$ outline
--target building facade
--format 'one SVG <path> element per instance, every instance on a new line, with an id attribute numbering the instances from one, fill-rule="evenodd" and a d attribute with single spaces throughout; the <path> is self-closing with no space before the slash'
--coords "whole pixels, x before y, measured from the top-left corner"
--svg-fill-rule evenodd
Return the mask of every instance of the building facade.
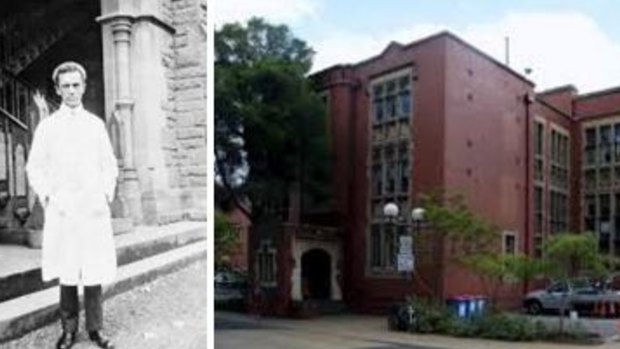
<path id="1" fill-rule="evenodd" d="M 3 223 L 0 232 L 3 241 L 19 242 L 25 228 L 40 225 L 35 199 L 29 190 L 23 167 L 26 161 L 31 137 L 40 117 L 31 98 L 36 89 L 45 95 L 53 111 L 59 105 L 50 73 L 58 64 L 69 59 L 85 65 L 88 76 L 84 107 L 105 120 L 119 163 L 120 174 L 116 200 L 111 204 L 116 232 L 129 231 L 136 225 L 157 225 L 188 219 L 205 220 L 206 213 L 206 0 L 77 0 L 43 1 L 27 0 L 0 5 L 0 113 L 2 117 L 2 131 L 0 135 L 0 188 L 3 205 L 0 215 Z"/>
<path id="2" fill-rule="evenodd" d="M 403 278 L 397 270 L 398 237 L 415 227 L 409 216 L 411 209 L 420 205 L 420 196 L 441 188 L 462 193 L 468 206 L 478 215 L 494 223 L 502 232 L 501 253 L 522 253 L 541 257 L 543 243 L 550 235 L 565 231 L 593 231 L 598 235 L 601 252 L 620 255 L 620 194 L 615 193 L 620 180 L 620 89 L 614 89 L 581 95 L 570 85 L 536 93 L 534 83 L 451 33 L 443 32 L 407 45 L 393 43 L 376 56 L 355 64 L 338 65 L 313 74 L 328 106 L 334 163 L 333 184 L 337 212 L 344 218 L 341 238 L 343 257 L 342 295 L 347 304 L 360 311 L 380 311 L 412 292 L 447 298 L 462 294 L 482 294 L 486 292 L 473 274 L 449 262 L 459 246 L 451 241 L 434 236 L 429 225 L 416 230 L 414 241 L 416 264 L 413 279 Z M 528 285 L 506 285 L 500 292 L 500 303 L 508 307 L 518 305 Z M 383 206 L 389 202 L 397 203 L 401 213 L 400 222 L 387 222 L 383 214 Z"/>

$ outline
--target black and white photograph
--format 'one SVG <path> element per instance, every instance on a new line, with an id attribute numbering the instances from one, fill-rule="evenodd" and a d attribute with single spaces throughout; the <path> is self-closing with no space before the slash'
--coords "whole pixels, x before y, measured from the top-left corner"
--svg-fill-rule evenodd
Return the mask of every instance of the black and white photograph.
<path id="1" fill-rule="evenodd" d="M 207 349 L 207 0 L 24 0 L 0 3 L 0 349 L 53 348 L 164 348 Z"/>

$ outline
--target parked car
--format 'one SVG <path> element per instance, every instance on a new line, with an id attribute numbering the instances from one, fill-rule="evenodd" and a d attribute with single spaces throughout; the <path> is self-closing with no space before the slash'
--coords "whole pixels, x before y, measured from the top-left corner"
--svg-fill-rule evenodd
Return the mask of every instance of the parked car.
<path id="1" fill-rule="evenodd" d="M 216 309 L 238 310 L 242 310 L 245 306 L 247 292 L 248 286 L 247 275 L 243 272 L 232 270 L 219 270 L 214 273 L 214 298 Z"/>
<path id="2" fill-rule="evenodd" d="M 546 289 L 529 292 L 525 297 L 523 304 L 526 311 L 531 314 L 540 314 L 546 312 L 559 312 L 564 301 L 565 310 L 577 310 L 582 313 L 588 313 L 592 311 L 596 303 L 601 301 L 616 302 L 620 302 L 620 293 L 612 290 L 606 287 L 607 283 L 595 282 L 586 278 L 557 281 L 553 283 Z"/>

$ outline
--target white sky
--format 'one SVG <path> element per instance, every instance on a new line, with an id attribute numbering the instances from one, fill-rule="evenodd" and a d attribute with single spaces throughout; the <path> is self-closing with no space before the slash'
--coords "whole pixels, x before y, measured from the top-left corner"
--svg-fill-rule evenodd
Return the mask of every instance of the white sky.
<path id="1" fill-rule="evenodd" d="M 342 14 L 342 22 L 325 20 L 327 11 L 337 11 L 329 8 L 330 2 L 322 3 L 317 0 L 264 0 L 260 1 L 222 0 L 215 4 L 215 24 L 233 21 L 243 21 L 252 16 L 264 17 L 273 24 L 288 24 L 294 35 L 308 42 L 316 51 L 313 72 L 338 63 L 354 63 L 378 54 L 393 40 L 405 44 L 447 29 L 500 61 L 504 62 L 504 36 L 510 36 L 510 66 L 521 74 L 527 66 L 533 70 L 529 78 L 535 82 L 539 91 L 560 85 L 573 84 L 583 93 L 620 85 L 620 42 L 602 28 L 599 22 L 589 14 L 574 10 L 539 11 L 531 7 L 526 10 L 506 10 L 500 15 L 492 18 L 465 20 L 446 16 L 445 21 L 436 18 L 432 21 L 412 21 L 413 24 L 387 25 L 370 30 L 352 30 L 344 21 L 355 21 L 357 16 Z"/>

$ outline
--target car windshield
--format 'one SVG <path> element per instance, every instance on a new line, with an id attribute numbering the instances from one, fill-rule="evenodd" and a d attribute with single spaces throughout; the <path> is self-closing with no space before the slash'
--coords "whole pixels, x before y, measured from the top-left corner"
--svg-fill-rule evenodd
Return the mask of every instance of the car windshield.
<path id="1" fill-rule="evenodd" d="M 580 278 L 582 279 L 578 279 L 570 280 L 570 284 L 573 289 L 577 289 L 590 288 L 592 287 L 592 281 L 586 278 Z"/>

